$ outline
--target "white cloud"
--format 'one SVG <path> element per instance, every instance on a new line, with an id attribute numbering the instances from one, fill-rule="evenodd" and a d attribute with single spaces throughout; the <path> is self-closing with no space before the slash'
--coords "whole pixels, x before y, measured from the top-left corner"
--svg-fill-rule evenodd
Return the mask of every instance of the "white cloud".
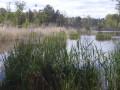
<path id="1" fill-rule="evenodd" d="M 96 18 L 102 18 L 106 16 L 108 14 L 116 13 L 118 12 L 114 9 L 116 4 L 115 0 L 114 2 L 111 0 L 18 0 L 21 1 L 25 1 L 27 4 L 27 8 L 29 8 L 34 9 L 35 4 L 37 4 L 37 10 L 39 9 L 43 9 L 45 5 L 49 4 L 56 10 L 58 9 L 63 12 L 66 12 L 68 16 L 79 16 L 84 17 L 88 15 L 89 15 Z M 0 7 L 4 7 L 5 9 L 6 5 L 7 4 L 9 3 L 7 2 L 11 2 L 13 3 L 17 0 L 0 0 Z M 14 6 L 12 3 L 11 8 L 13 10 L 15 10 Z"/>

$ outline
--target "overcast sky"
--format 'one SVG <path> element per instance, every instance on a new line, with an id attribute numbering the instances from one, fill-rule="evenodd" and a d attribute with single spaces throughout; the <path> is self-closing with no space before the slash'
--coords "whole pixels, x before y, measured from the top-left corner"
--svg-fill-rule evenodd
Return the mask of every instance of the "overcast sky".
<path id="1" fill-rule="evenodd" d="M 36 9 L 39 10 L 37 9 L 42 9 L 46 6 L 44 5 L 50 4 L 48 5 L 54 6 L 52 7 L 56 10 L 58 9 L 63 13 L 70 17 L 74 16 L 78 16 L 85 17 L 89 15 L 92 17 L 97 18 L 103 18 L 108 14 L 118 13 L 117 12 L 115 9 L 116 2 L 114 0 L 114 2 L 111 0 L 18 0 L 21 1 L 25 1 L 26 3 L 26 11 L 29 8 L 33 10 L 34 8 L 35 10 L 35 4 L 37 4 L 37 5 Z M 14 10 L 15 10 L 14 2 L 17 0 L 0 0 L 0 8 L 2 7 L 6 8 L 9 1 L 10 2 L 12 3 L 11 5 L 11 9 Z"/>

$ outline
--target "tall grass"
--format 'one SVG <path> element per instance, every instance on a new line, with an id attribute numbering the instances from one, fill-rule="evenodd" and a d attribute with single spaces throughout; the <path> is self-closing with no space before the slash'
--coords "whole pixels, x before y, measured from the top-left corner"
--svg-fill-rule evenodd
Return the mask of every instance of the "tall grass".
<path id="1" fill-rule="evenodd" d="M 113 52 L 111 53 L 110 54 L 110 59 L 111 57 L 110 62 L 110 69 L 109 67 L 110 75 L 110 86 L 111 90 L 114 89 L 119 90 L 120 88 L 120 43 L 119 43 L 115 45 L 115 48 Z"/>
<path id="2" fill-rule="evenodd" d="M 80 34 L 78 33 L 70 33 L 69 36 L 70 39 L 78 39 L 80 36 Z"/>
<path id="3" fill-rule="evenodd" d="M 112 39 L 112 35 L 110 34 L 97 34 L 96 36 L 96 40 L 111 40 Z"/>
<path id="4" fill-rule="evenodd" d="M 35 38 L 41 38 L 45 36 L 52 35 L 54 35 L 60 32 L 64 32 L 65 34 L 69 34 L 71 32 L 76 32 L 76 30 L 71 28 L 67 29 L 63 27 L 54 27 L 50 26 L 52 27 L 42 27 L 36 28 L 38 27 L 24 28 L 14 28 L 10 27 L 8 28 L 4 27 L 0 27 L 0 41 L 5 41 L 16 40 L 27 39 L 32 38 L 30 39 Z"/>
<path id="5" fill-rule="evenodd" d="M 92 42 L 85 41 L 85 43 L 81 43 L 79 39 L 76 46 L 78 47 L 72 47 L 69 53 L 68 52 L 66 48 L 66 35 L 61 33 L 59 34 L 45 37 L 45 39 L 43 43 L 36 41 L 31 43 L 31 42 L 26 43 L 23 41 L 17 46 L 15 45 L 13 50 L 9 52 L 9 56 L 4 58 L 4 65 L 5 77 L 0 88 L 0 89 L 7 90 L 101 90 L 108 89 L 112 90 L 115 89 L 119 90 L 119 82 L 120 84 L 119 77 L 119 64 L 117 60 L 119 61 L 119 49 L 113 53 L 109 53 L 109 57 L 105 56 L 102 52 L 103 51 L 96 49 L 98 48 L 93 45 L 92 46 Z"/>

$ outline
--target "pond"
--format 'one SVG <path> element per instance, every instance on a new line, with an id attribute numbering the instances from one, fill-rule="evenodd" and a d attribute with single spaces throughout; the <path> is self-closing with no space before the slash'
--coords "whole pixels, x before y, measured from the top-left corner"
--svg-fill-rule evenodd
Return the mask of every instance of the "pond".
<path id="1" fill-rule="evenodd" d="M 5 73 L 3 71 L 3 66 L 2 68 L 3 64 L 3 61 L 2 60 L 4 56 L 4 55 L 8 54 L 6 52 L 11 50 L 14 46 L 14 44 L 18 42 L 19 41 L 0 41 L 0 85 L 2 80 L 5 76 Z M 3 55 L 3 53 L 4 53 L 4 54 Z"/>
<path id="2" fill-rule="evenodd" d="M 81 43 L 84 43 L 82 42 L 88 41 L 90 44 L 92 42 L 95 46 L 96 44 L 96 47 L 100 50 L 101 50 L 105 53 L 106 53 L 113 50 L 114 49 L 114 45 L 120 40 L 120 36 L 112 36 L 112 39 L 108 40 L 98 40 L 96 39 L 96 35 L 81 35 L 80 38 Z M 8 51 L 11 50 L 16 42 L 14 41 L 5 41 L 7 42 L 3 41 L 5 42 L 0 42 L 0 83 L 2 79 L 5 75 L 2 70 L 3 62 L 2 64 L 3 60 L 2 62 L 2 56 L 4 56 L 4 54 L 3 53 Z M 71 50 L 72 46 L 77 47 L 77 40 L 72 40 L 68 38 L 67 43 L 67 47 L 66 48 L 68 52 Z"/>
<path id="3" fill-rule="evenodd" d="M 97 48 L 97 49 L 101 50 L 105 53 L 106 53 L 114 49 L 114 45 L 120 40 L 120 37 L 118 36 L 115 37 L 115 36 L 111 38 L 113 39 L 109 40 L 96 40 L 96 35 L 84 35 L 80 36 L 80 40 L 81 42 L 82 43 L 86 41 L 86 42 L 91 43 L 92 42 Z M 67 49 L 69 52 L 72 46 L 76 47 L 77 43 L 77 40 L 72 40 L 68 39 L 67 48 Z"/>
<path id="4" fill-rule="evenodd" d="M 96 35 L 81 35 L 80 38 L 81 43 L 86 42 L 84 41 L 88 41 L 88 43 L 91 43 L 92 42 L 98 49 L 104 51 L 102 52 L 106 53 L 114 49 L 114 46 L 117 42 L 118 41 L 120 40 L 120 36 L 112 36 L 112 39 L 110 40 L 96 40 Z M 3 41 L 5 42 L 0 42 L 0 60 L 3 60 L 2 59 L 3 53 L 8 51 L 12 49 L 15 43 L 18 43 L 20 41 L 15 42 L 17 41 Z M 67 48 L 66 46 L 68 53 L 70 51 L 72 46 L 76 47 L 77 45 L 77 40 L 72 40 L 68 38 L 67 43 Z M 2 63 L 1 62 L 3 61 L 1 61 L 0 62 L 0 69 L 2 65 Z"/>

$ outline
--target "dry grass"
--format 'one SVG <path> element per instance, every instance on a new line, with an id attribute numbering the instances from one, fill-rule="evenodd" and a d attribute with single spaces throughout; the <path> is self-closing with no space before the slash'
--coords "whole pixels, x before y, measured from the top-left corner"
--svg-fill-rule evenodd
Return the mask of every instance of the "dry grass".
<path id="1" fill-rule="evenodd" d="M 64 32 L 66 34 L 77 32 L 77 31 L 71 28 L 67 29 L 63 27 L 46 27 L 42 28 L 44 27 L 36 28 L 16 28 L 8 27 L 10 28 L 4 27 L 0 27 L 0 53 L 3 53 L 3 51 L 9 51 L 13 46 L 15 42 L 16 44 L 16 39 L 18 42 L 22 39 L 27 40 L 31 39 L 33 40 L 40 39 L 40 41 L 43 41 L 44 37 L 47 36 L 59 33 L 60 32 Z"/>
<path id="2" fill-rule="evenodd" d="M 60 32 L 64 32 L 66 34 L 77 32 L 75 29 L 71 28 L 67 29 L 63 27 L 57 27 L 49 26 L 51 27 L 46 27 L 32 28 L 16 28 L 8 27 L 10 28 L 4 27 L 0 27 L 0 41 L 11 40 L 18 40 L 23 39 L 34 38 L 43 37 L 49 35 L 56 34 Z"/>

